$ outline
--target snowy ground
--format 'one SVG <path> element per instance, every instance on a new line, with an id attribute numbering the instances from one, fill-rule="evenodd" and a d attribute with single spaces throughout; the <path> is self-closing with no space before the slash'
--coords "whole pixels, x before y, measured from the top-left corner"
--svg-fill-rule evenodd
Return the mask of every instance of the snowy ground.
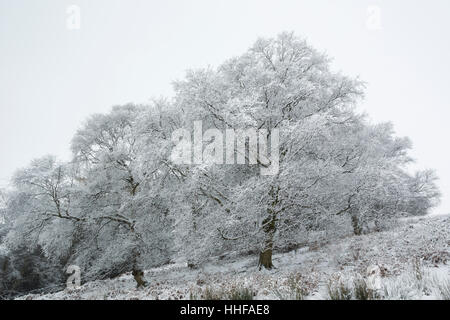
<path id="1" fill-rule="evenodd" d="M 259 271 L 257 267 L 257 257 L 229 257 L 221 260 L 215 259 L 196 270 L 189 269 L 183 262 L 145 271 L 149 286 L 142 289 L 136 289 L 134 279 L 129 273 L 114 279 L 89 282 L 74 290 L 67 290 L 45 295 L 26 295 L 19 299 L 180 299 L 230 298 L 230 294 L 247 289 L 255 299 L 330 299 L 330 292 L 338 292 L 355 299 L 356 285 L 357 278 L 367 282 L 367 267 L 379 266 L 380 274 L 380 286 L 375 296 L 382 299 L 450 299 L 450 267 L 446 265 L 450 259 L 450 215 L 430 218 L 409 219 L 402 221 L 401 225 L 392 231 L 381 232 L 346 238 L 319 248 L 305 248 L 283 254 L 275 254 L 273 259 L 276 269 Z"/>

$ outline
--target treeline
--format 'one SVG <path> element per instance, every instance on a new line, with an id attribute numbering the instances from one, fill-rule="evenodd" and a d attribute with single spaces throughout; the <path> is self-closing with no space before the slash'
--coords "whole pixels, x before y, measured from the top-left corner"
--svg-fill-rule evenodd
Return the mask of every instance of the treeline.
<path id="1" fill-rule="evenodd" d="M 146 105 L 113 106 L 111 113 L 92 115 L 76 133 L 71 144 L 73 159 L 69 162 L 59 162 L 52 155 L 37 159 L 15 174 L 4 205 L 3 243 L 11 260 L 24 248 L 39 261 L 35 264 L 61 267 L 48 282 L 56 282 L 62 269 L 71 264 L 81 266 L 83 278 L 106 278 L 132 270 L 138 283 L 143 284 L 142 270 L 178 259 L 186 259 L 191 267 L 199 266 L 206 259 L 231 252 L 249 252 L 259 254 L 260 267 L 272 268 L 272 251 L 330 241 L 344 235 L 380 230 L 397 217 L 407 215 L 424 215 L 439 199 L 434 173 L 428 170 L 411 174 L 407 166 L 413 161 L 408 154 L 410 143 L 408 139 L 395 137 L 391 124 L 371 124 L 354 108 L 363 96 L 364 83 L 330 71 L 328 58 L 291 33 L 283 33 L 273 39 L 260 39 L 243 55 L 230 59 L 217 68 L 189 71 L 184 79 L 174 83 L 175 95 L 170 101 L 162 99 Z M 254 164 L 240 165 L 217 164 L 214 160 L 216 142 L 212 136 L 204 137 L 203 163 L 199 164 L 183 164 L 173 160 L 174 147 L 181 142 L 171 138 L 176 129 L 193 130 L 194 122 L 201 120 L 204 131 L 210 128 L 221 130 L 257 128 L 271 142 L 276 129 L 279 138 L 277 171 L 270 175 L 261 175 L 260 170 L 267 159 L 256 158 Z M 30 269 L 29 275 L 43 271 Z"/>

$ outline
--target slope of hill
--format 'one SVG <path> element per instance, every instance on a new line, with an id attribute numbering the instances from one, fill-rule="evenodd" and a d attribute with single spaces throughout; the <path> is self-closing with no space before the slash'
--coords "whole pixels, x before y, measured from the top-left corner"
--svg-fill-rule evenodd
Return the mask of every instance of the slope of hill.
<path id="1" fill-rule="evenodd" d="M 244 257 L 237 255 L 213 259 L 197 270 L 189 269 L 185 263 L 177 263 L 158 268 L 147 270 L 146 275 L 149 285 L 141 289 L 136 289 L 133 277 L 128 273 L 114 279 L 88 282 L 77 289 L 67 289 L 53 294 L 35 295 L 26 295 L 19 299 L 229 299 L 249 298 L 258 299 L 360 299 L 368 298 L 385 299 L 450 299 L 450 268 L 446 265 L 450 259 L 450 216 L 405 219 L 393 230 L 346 238 L 319 248 L 305 248 L 274 256 L 275 269 L 258 271 L 257 258 L 253 256 Z M 375 269 L 379 276 L 379 284 L 372 290 L 368 289 L 369 271 Z"/>

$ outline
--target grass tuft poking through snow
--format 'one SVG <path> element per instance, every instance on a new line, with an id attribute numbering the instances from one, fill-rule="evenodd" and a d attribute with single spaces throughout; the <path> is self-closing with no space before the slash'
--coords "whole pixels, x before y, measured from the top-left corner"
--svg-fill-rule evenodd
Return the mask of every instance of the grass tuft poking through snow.
<path id="1" fill-rule="evenodd" d="M 328 298 L 331 300 L 351 300 L 352 298 L 352 289 L 348 283 L 348 281 L 342 277 L 340 276 L 342 275 L 336 274 L 338 275 L 334 275 L 328 280 L 327 287 Z"/>
<path id="2" fill-rule="evenodd" d="M 204 290 L 200 289 L 200 290 L 196 292 L 190 291 L 190 300 L 199 300 L 201 299 L 206 300 L 253 300 L 256 294 L 256 293 L 251 287 L 243 286 L 232 286 L 229 288 L 219 287 L 221 288 L 207 286 Z"/>

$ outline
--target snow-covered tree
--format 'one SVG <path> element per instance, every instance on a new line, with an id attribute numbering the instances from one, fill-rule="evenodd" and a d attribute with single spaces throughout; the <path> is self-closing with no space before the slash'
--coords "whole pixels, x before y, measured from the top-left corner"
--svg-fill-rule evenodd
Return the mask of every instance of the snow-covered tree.
<path id="1" fill-rule="evenodd" d="M 99 223 L 93 231 L 98 251 L 84 250 L 88 262 L 92 253 L 97 257 L 99 269 L 120 265 L 132 269 L 138 284 L 145 284 L 141 277 L 143 268 L 167 262 L 170 258 L 171 247 L 170 230 L 171 225 L 168 213 L 168 204 L 163 199 L 162 193 L 157 186 L 164 177 L 155 164 L 159 155 L 164 150 L 153 144 L 149 154 L 146 143 L 150 141 L 142 124 L 147 118 L 147 114 L 153 112 L 156 108 L 132 105 L 114 107 L 108 115 L 95 115 L 88 120 L 83 128 L 78 131 L 73 140 L 72 148 L 78 168 L 77 177 L 79 181 L 78 198 L 83 203 L 79 206 L 82 214 Z M 159 130 L 165 124 L 159 123 Z"/>
<path id="2" fill-rule="evenodd" d="M 151 146 L 146 119 L 158 108 L 129 105 L 114 108 L 109 114 L 92 116 L 76 134 L 72 144 L 74 159 L 70 164 L 60 164 L 52 156 L 34 160 L 29 167 L 17 173 L 14 180 L 16 189 L 10 209 L 15 215 L 15 226 L 8 236 L 10 244 L 40 245 L 48 256 L 81 266 L 85 277 L 90 278 L 116 275 L 131 269 L 139 285 L 145 284 L 142 272 L 143 268 L 168 262 L 171 255 L 171 222 L 168 213 L 168 204 L 162 185 L 174 174 L 159 153 L 164 151 L 160 142 L 165 139 L 171 144 L 170 137 L 157 139 Z M 160 122 L 159 129 L 170 130 L 166 123 Z"/>
<path id="3" fill-rule="evenodd" d="M 271 176 L 260 176 L 258 168 L 264 165 L 262 159 L 256 159 L 257 164 L 250 167 L 206 165 L 200 166 L 201 174 L 193 175 L 189 185 L 191 203 L 182 211 L 192 218 L 181 217 L 193 230 L 179 235 L 193 238 L 191 251 L 207 253 L 224 246 L 223 241 L 231 241 L 238 245 L 256 245 L 260 251 L 260 266 L 272 268 L 272 253 L 275 240 L 289 242 L 300 226 L 320 227 L 320 221 L 329 222 L 330 217 L 347 214 L 352 217 L 355 233 L 359 232 L 361 217 L 375 214 L 396 215 L 394 203 L 406 201 L 408 185 L 402 177 L 406 174 L 403 166 L 410 161 L 406 153 L 408 140 L 395 138 L 389 125 L 372 126 L 353 109 L 362 96 L 363 83 L 331 71 L 327 58 L 290 33 L 283 33 L 274 39 L 260 39 L 246 54 L 229 60 L 215 70 L 209 69 L 188 72 L 186 79 L 175 83 L 177 105 L 184 111 L 187 128 L 196 120 L 202 120 L 204 127 L 227 129 L 265 128 L 269 142 L 275 128 L 279 130 L 280 142 L 279 172 Z M 200 246 L 202 236 L 206 241 Z"/>

